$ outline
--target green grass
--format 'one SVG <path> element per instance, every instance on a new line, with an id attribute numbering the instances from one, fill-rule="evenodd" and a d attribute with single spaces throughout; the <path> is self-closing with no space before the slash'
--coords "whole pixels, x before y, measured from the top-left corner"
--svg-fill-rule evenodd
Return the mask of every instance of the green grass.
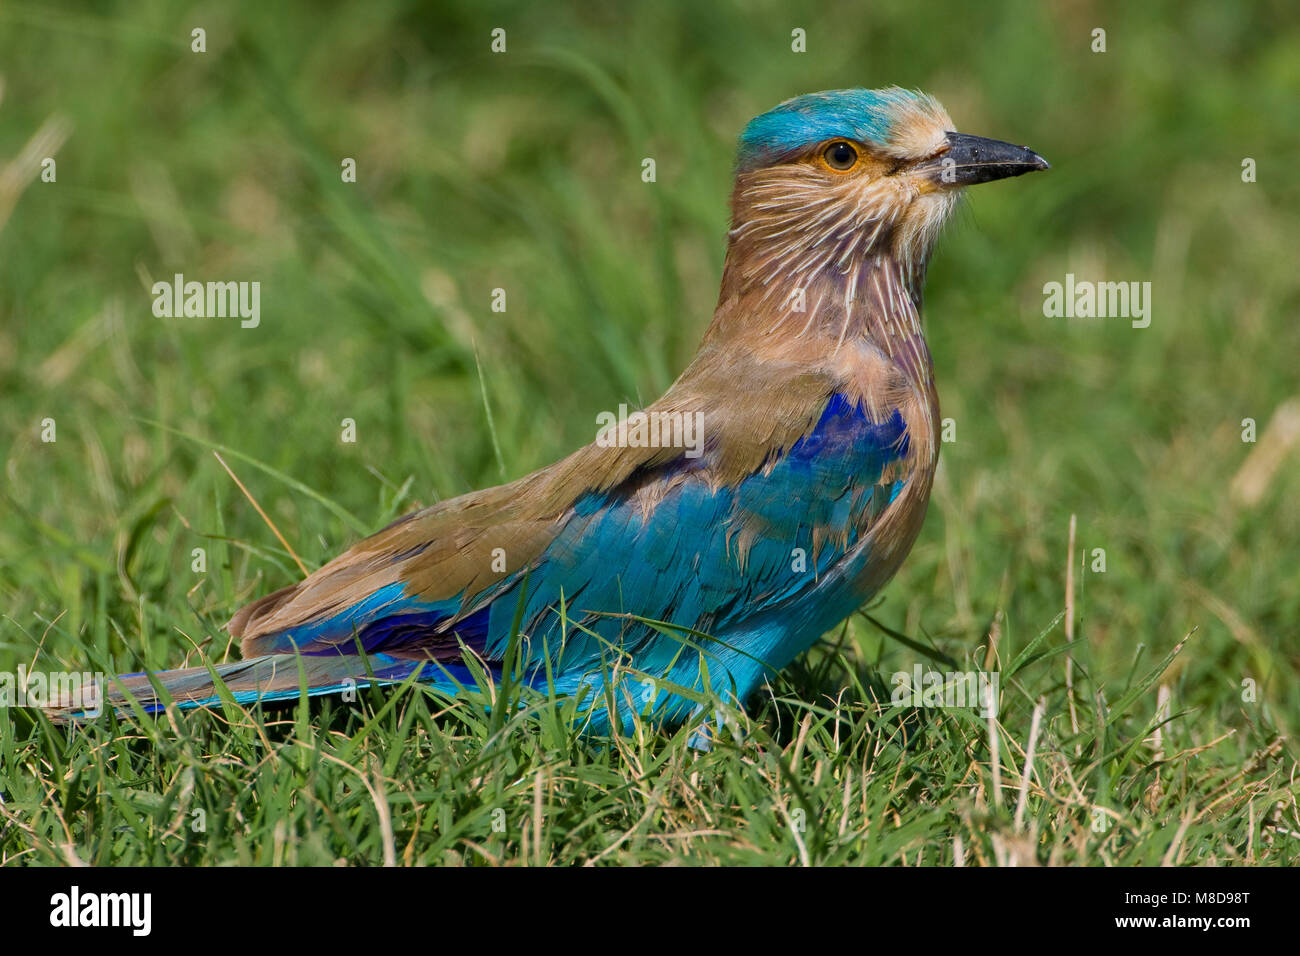
<path id="1" fill-rule="evenodd" d="M 22 863 L 642 863 L 1295 864 L 1300 858 L 1295 732 L 1300 721 L 1300 458 L 1271 420 L 1296 394 L 1300 116 L 1300 24 L 1289 3 L 940 6 L 921 15 L 910 3 L 658 3 L 636 13 L 461 2 L 380 2 L 320 10 L 318 4 L 10 3 L 0 8 L 0 169 L 54 116 L 71 125 L 52 184 L 1 176 L 0 301 L 0 429 L 5 471 L 0 507 L 0 671 L 164 668 L 230 653 L 221 624 L 240 603 L 297 578 L 296 565 L 211 454 L 215 445 L 309 567 L 409 508 L 528 473 L 594 437 L 597 411 L 654 398 L 687 362 L 711 314 L 722 262 L 733 139 L 747 118 L 792 94 L 830 87 L 897 83 L 934 92 L 964 130 L 1030 144 L 1055 164 L 1052 173 L 977 189 L 941 242 L 927 285 L 926 314 L 944 416 L 955 420 L 921 541 L 881 598 L 776 680 L 708 753 L 690 747 L 691 727 L 601 741 L 579 737 L 565 708 L 532 697 L 507 719 L 486 692 L 450 702 L 417 687 L 364 692 L 360 700 L 54 728 L 28 710 L 0 709 L 0 861 Z M 972 711 L 893 707 L 889 675 L 937 659 L 1000 673 L 1004 703 L 993 728 Z M 148 283 L 172 275 L 262 282 L 262 326 L 243 331 L 236 320 L 154 318 Z M 1042 287 L 1065 276 L 1153 282 L 1152 326 L 1043 318 Z M 1067 527 L 1077 514 L 1074 644 L 1065 641 Z M 1022 812 L 1017 813 L 1035 704 L 1044 707 Z M 1232 491 L 1242 471 L 1265 478 L 1253 501 Z M 489 54 L 489 30 L 507 28 L 508 54 Z M 207 29 L 208 54 L 189 52 L 192 27 Z M 339 182 L 343 156 L 356 157 L 359 182 Z M 809 53 L 790 53 L 792 28 L 807 30 Z M 1107 29 L 1107 53 L 1090 52 L 1092 28 Z M 1242 443 L 1242 418 L 1256 419 L 1261 440 Z M 1258 182 L 1241 182 L 1242 157 L 1257 160 Z M 657 159 L 657 183 L 640 181 L 645 156 Z M 356 420 L 357 443 L 340 442 L 342 419 Z M 44 418 L 56 419 L 57 441 L 39 440 Z M 1064 680 L 1073 659 L 1074 721 Z"/>

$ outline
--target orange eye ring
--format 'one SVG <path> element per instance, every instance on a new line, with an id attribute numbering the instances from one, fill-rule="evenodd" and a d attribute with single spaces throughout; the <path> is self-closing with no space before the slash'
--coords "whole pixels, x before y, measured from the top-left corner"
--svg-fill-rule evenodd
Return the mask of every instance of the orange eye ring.
<path id="1" fill-rule="evenodd" d="M 822 158 L 826 165 L 834 171 L 843 173 L 849 171 L 857 164 L 859 156 L 857 151 L 850 143 L 841 140 L 832 143 L 826 147 L 822 154 Z"/>

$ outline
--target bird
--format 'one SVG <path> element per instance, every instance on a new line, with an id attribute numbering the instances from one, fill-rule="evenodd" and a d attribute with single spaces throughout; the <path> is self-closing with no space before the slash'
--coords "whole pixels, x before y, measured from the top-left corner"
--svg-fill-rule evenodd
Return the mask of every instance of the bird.
<path id="1" fill-rule="evenodd" d="M 922 288 L 935 243 L 966 187 L 1050 168 L 1030 148 L 958 132 L 944 108 L 929 94 L 897 87 L 832 90 L 796 96 L 753 118 L 739 135 L 727 246 L 717 307 L 693 360 L 660 398 L 556 463 L 503 485 L 455 497 L 401 517 L 301 579 L 238 609 L 226 625 L 243 659 L 204 667 L 119 676 L 104 693 L 110 708 L 151 712 L 284 700 L 412 679 L 453 695 L 507 678 L 572 700 L 585 733 L 627 733 L 639 719 L 670 727 L 695 719 L 724 703 L 741 707 L 778 672 L 881 591 L 899 568 L 922 528 L 938 460 L 940 419 L 933 364 L 922 326 Z M 646 423 L 697 423 L 695 440 L 646 441 Z M 66 719 L 82 714 L 74 701 L 55 708 Z"/>

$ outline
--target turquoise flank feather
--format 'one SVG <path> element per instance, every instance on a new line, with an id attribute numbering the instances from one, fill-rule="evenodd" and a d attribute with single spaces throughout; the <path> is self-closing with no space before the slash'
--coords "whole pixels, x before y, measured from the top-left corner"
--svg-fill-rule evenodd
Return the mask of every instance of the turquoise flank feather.
<path id="1" fill-rule="evenodd" d="M 899 492 L 902 482 L 880 482 L 885 469 L 908 456 L 908 440 L 900 417 L 874 424 L 862 407 L 833 395 L 813 430 L 770 466 L 732 486 L 712 487 L 709 458 L 676 460 L 648 479 L 670 488 L 647 516 L 637 498 L 626 493 L 584 496 L 575 505 L 573 517 L 529 574 L 523 621 L 536 678 L 543 676 L 543 648 L 553 651 L 553 670 L 603 684 L 602 667 L 620 661 L 629 672 L 617 688 L 623 724 L 630 720 L 629 692 L 646 712 L 671 721 L 684 718 L 694 705 L 681 695 L 665 692 L 646 698 L 647 688 L 657 681 L 742 700 L 822 633 L 805 629 L 806 606 L 824 603 L 829 627 L 852 611 L 860 599 L 843 593 L 818 597 L 832 568 L 860 544 L 860 532 Z M 495 599 L 483 652 L 491 660 L 503 655 L 522 582 Z M 741 563 L 735 534 L 746 525 L 761 528 Z M 561 621 L 554 597 L 564 588 L 568 635 L 561 644 Z M 623 615 L 676 624 L 678 629 L 654 627 Z M 701 657 L 711 678 L 709 687 L 702 682 Z M 826 536 L 818 547 L 814 531 Z"/>

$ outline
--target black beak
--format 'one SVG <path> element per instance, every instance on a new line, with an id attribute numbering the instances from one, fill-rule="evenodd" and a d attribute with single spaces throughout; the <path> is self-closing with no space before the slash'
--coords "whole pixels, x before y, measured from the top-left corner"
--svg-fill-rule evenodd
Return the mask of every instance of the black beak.
<path id="1" fill-rule="evenodd" d="M 932 180 L 943 185 L 967 186 L 1021 175 L 1033 171 L 1050 169 L 1050 163 L 1029 148 L 987 138 L 949 131 L 946 135 L 949 149 L 927 164 Z"/>

